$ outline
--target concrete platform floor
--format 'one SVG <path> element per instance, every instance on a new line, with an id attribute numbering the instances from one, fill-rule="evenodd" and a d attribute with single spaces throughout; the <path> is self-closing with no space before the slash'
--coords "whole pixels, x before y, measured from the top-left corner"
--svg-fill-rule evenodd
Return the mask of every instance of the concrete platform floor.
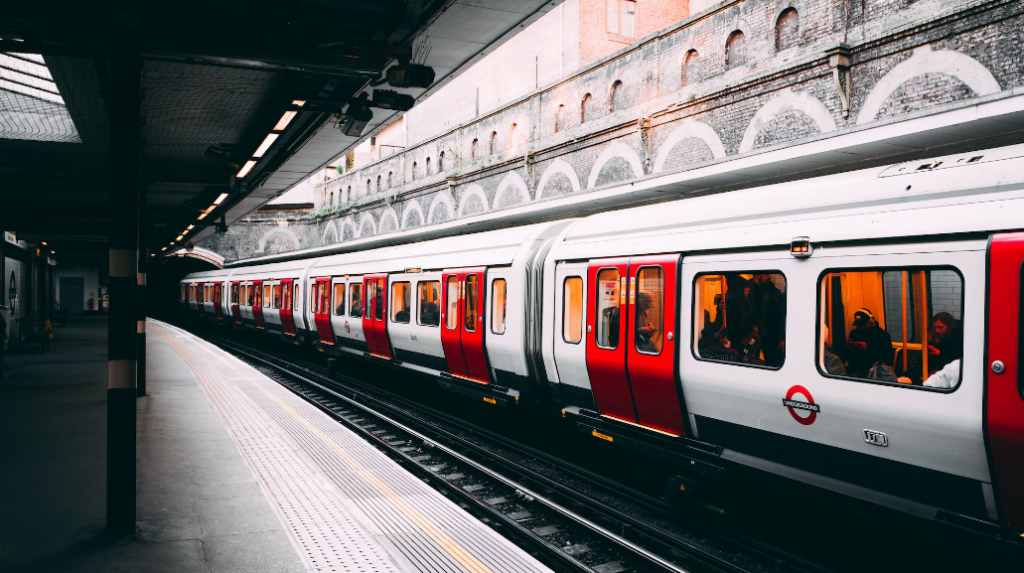
<path id="1" fill-rule="evenodd" d="M 0 571 L 138 572 L 273 571 L 305 571 L 301 561 L 207 396 L 170 348 L 150 335 L 149 372 L 178 373 L 151 385 L 149 396 L 138 400 L 138 520 L 136 536 L 115 537 L 105 534 L 106 387 L 107 358 L 105 317 L 72 318 L 67 326 L 59 329 L 48 353 L 32 350 L 11 355 L 1 364 L 6 378 L 0 382 Z"/>

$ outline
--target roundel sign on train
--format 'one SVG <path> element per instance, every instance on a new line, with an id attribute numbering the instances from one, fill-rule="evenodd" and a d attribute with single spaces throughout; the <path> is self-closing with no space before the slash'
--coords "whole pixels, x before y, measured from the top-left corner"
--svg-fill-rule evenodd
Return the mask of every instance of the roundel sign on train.
<path id="1" fill-rule="evenodd" d="M 783 404 L 789 411 L 794 420 L 803 425 L 810 425 L 814 423 L 818 414 L 821 410 L 819 405 L 815 403 L 813 398 L 808 390 L 804 387 L 800 385 L 793 385 L 787 392 L 786 396 L 783 400 Z"/>

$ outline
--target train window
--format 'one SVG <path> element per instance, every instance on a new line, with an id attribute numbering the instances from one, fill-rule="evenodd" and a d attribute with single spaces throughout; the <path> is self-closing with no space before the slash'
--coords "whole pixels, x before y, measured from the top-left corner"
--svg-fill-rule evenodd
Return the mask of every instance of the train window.
<path id="1" fill-rule="evenodd" d="M 183 301 L 187 301 L 187 286 L 183 285 L 182 286 L 182 299 Z"/>
<path id="2" fill-rule="evenodd" d="M 447 301 L 445 322 L 447 330 L 456 330 L 458 325 L 459 280 L 457 276 L 453 275 L 448 277 L 446 285 L 446 295 Z"/>
<path id="3" fill-rule="evenodd" d="M 497 334 L 504 334 L 506 327 L 507 293 L 506 279 L 494 279 L 492 283 L 492 333 Z"/>
<path id="4" fill-rule="evenodd" d="M 272 302 L 272 308 L 277 309 L 282 308 L 282 286 L 280 283 L 272 286 L 272 291 L 273 295 Z"/>
<path id="5" fill-rule="evenodd" d="M 262 301 L 261 290 L 258 285 L 252 285 L 252 291 L 250 294 L 252 302 L 251 306 L 258 307 L 262 307 Z"/>
<path id="6" fill-rule="evenodd" d="M 351 283 L 349 287 L 350 303 L 350 307 L 349 316 L 355 318 L 361 318 L 363 315 L 363 300 L 362 293 L 363 287 L 362 283 Z"/>
<path id="7" fill-rule="evenodd" d="M 620 272 L 616 269 L 603 269 L 598 272 L 597 279 L 597 287 L 598 291 L 596 308 L 597 320 L 596 344 L 601 348 L 608 349 L 614 349 L 618 347 L 619 327 L 620 281 Z"/>
<path id="8" fill-rule="evenodd" d="M 661 352 L 664 341 L 663 337 L 664 293 L 664 274 L 661 267 L 642 267 L 637 274 L 637 286 L 635 302 L 633 306 L 634 312 L 634 339 L 636 350 L 641 353 L 657 355 Z"/>
<path id="9" fill-rule="evenodd" d="M 695 278 L 693 348 L 694 356 L 701 360 L 738 363 L 777 369 L 785 363 L 787 296 L 787 282 L 784 275 L 777 271 L 759 270 L 750 272 L 703 273 Z"/>
<path id="10" fill-rule="evenodd" d="M 263 307 L 265 308 L 269 308 L 272 300 L 272 285 L 268 284 L 263 286 L 263 295 L 262 293 Z"/>
<path id="11" fill-rule="evenodd" d="M 336 283 L 334 286 L 334 307 L 335 305 L 334 314 L 336 316 L 344 316 L 345 312 L 346 292 L 345 294 L 346 287 L 346 283 Z"/>
<path id="12" fill-rule="evenodd" d="M 378 321 L 382 321 L 384 316 L 384 296 L 385 292 L 384 279 L 377 279 L 376 282 L 373 299 L 374 301 L 374 318 Z"/>
<path id="13" fill-rule="evenodd" d="M 331 293 L 329 283 L 325 281 L 321 283 L 321 289 L 320 314 L 330 314 L 331 302 Z"/>
<path id="14" fill-rule="evenodd" d="M 391 320 L 396 323 L 402 323 L 409 324 L 411 316 L 411 283 L 407 282 L 397 282 L 392 284 L 392 294 L 391 299 L 392 305 Z"/>
<path id="15" fill-rule="evenodd" d="M 572 344 L 578 344 L 582 338 L 583 291 L 583 281 L 581 277 L 567 277 L 564 282 L 563 289 L 563 341 Z"/>
<path id="16" fill-rule="evenodd" d="M 282 302 L 282 310 L 291 310 L 291 284 L 285 284 L 282 288 L 281 300 Z"/>
<path id="17" fill-rule="evenodd" d="M 959 385 L 962 371 L 963 339 L 962 334 L 963 278 L 954 268 L 907 267 L 879 269 L 829 269 L 821 277 L 819 283 L 819 336 L 817 353 L 819 370 L 826 376 L 847 378 L 874 383 L 953 391 Z"/>
<path id="18" fill-rule="evenodd" d="M 294 302 L 292 306 L 293 309 L 301 309 L 301 283 L 295 282 L 293 284 L 293 288 Z"/>
<path id="19" fill-rule="evenodd" d="M 475 274 L 468 274 L 464 285 L 465 291 L 465 330 L 468 332 L 475 332 L 477 328 L 477 323 L 479 314 L 478 295 L 479 289 L 478 276 Z"/>
<path id="20" fill-rule="evenodd" d="M 420 281 L 418 285 L 419 315 L 418 324 L 428 326 L 435 327 L 439 325 L 440 311 L 439 312 L 440 302 L 439 297 L 440 281 Z"/>
<path id="21" fill-rule="evenodd" d="M 311 303 L 310 310 L 311 313 L 316 314 L 317 312 L 317 303 L 318 299 L 317 290 L 317 285 L 314 278 L 314 281 L 310 282 L 311 289 L 310 302 Z"/>

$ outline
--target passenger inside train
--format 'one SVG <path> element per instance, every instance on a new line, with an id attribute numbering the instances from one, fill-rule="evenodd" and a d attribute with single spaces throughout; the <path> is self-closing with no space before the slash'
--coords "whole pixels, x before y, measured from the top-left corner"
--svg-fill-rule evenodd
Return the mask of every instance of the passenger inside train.
<path id="1" fill-rule="evenodd" d="M 782 274 L 768 271 L 759 271 L 752 273 L 701 274 L 696 279 L 695 348 L 698 358 L 714 361 L 739 362 L 751 365 L 778 368 L 785 362 L 786 318 L 786 279 Z"/>
<path id="2" fill-rule="evenodd" d="M 963 343 L 961 317 L 963 302 L 963 279 L 956 270 L 945 268 L 921 269 L 835 270 L 824 274 L 821 281 L 821 338 L 819 342 L 820 368 L 827 375 L 854 378 L 875 382 L 953 390 L 959 384 Z"/>
<path id="3" fill-rule="evenodd" d="M 350 298 L 351 302 L 349 316 L 353 318 L 362 318 L 363 312 L 362 287 L 362 283 L 354 283 L 350 285 Z"/>

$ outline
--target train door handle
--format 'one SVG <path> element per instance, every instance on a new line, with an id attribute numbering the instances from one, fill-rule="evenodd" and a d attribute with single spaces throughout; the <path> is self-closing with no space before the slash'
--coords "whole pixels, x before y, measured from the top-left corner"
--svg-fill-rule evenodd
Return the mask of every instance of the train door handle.
<path id="1" fill-rule="evenodd" d="M 669 341 L 673 340 L 674 337 L 673 332 L 672 333 L 671 331 L 667 333 L 667 338 Z"/>
<path id="2" fill-rule="evenodd" d="M 991 369 L 993 373 L 998 375 L 1005 372 L 1005 366 L 1003 362 L 999 360 L 994 360 L 991 365 Z"/>
<path id="3" fill-rule="evenodd" d="M 590 325 L 587 326 L 587 331 L 588 333 L 592 332 L 592 326 Z"/>

